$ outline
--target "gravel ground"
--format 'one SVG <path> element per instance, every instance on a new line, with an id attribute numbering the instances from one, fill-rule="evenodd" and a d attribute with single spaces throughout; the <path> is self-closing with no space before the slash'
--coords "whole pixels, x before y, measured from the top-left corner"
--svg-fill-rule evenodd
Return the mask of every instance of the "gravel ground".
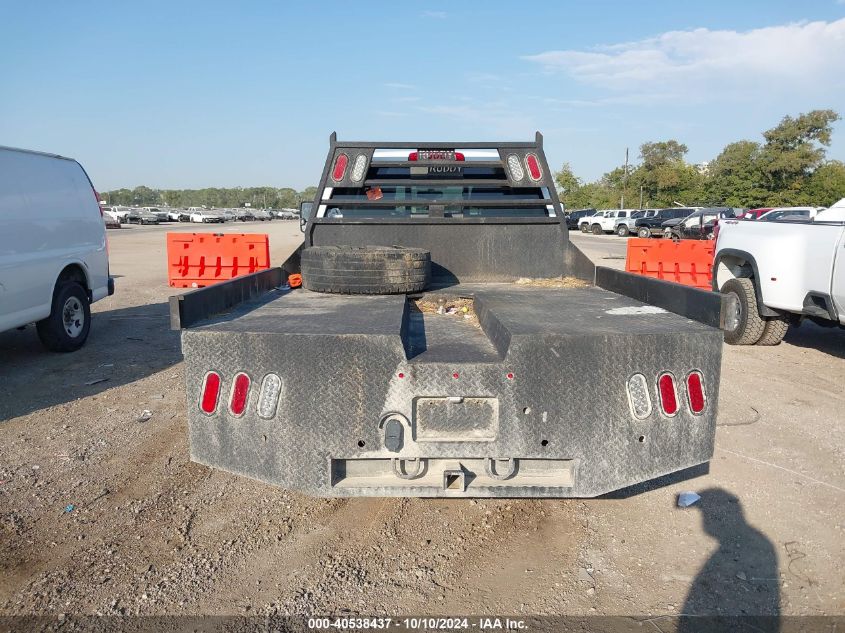
<path id="1" fill-rule="evenodd" d="M 596 500 L 535 500 L 314 499 L 188 462 L 182 364 L 178 335 L 168 330 L 164 232 L 173 227 L 136 227 L 109 232 L 112 273 L 117 276 L 117 294 L 94 305 L 95 317 L 88 346 L 73 355 L 51 355 L 40 349 L 33 327 L 0 335 L 0 614 L 294 614 L 351 613 L 416 614 L 663 614 L 694 613 L 845 614 L 845 504 L 845 391 L 845 331 L 806 326 L 788 334 L 785 343 L 775 348 L 725 347 L 717 447 L 709 472 L 696 471 L 687 482 L 672 478 Z M 302 238 L 295 222 L 215 227 L 214 231 L 269 232 L 273 263 L 280 263 Z M 596 261 L 618 257 L 619 238 L 576 237 Z M 677 493 L 696 490 L 703 500 L 685 511 L 674 507 Z"/>

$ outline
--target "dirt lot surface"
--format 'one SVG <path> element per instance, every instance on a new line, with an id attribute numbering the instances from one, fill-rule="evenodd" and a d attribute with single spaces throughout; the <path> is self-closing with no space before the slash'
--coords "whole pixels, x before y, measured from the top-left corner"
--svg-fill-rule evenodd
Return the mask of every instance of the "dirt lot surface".
<path id="1" fill-rule="evenodd" d="M 845 331 L 803 326 L 776 348 L 725 347 L 717 447 L 709 472 L 683 482 L 673 478 L 598 500 L 477 500 L 373 499 L 317 500 L 188 462 L 183 374 L 178 334 L 169 331 L 163 226 L 109 231 L 112 273 L 117 277 L 117 294 L 96 304 L 90 343 L 76 354 L 59 355 L 42 352 L 33 328 L 0 335 L 0 614 L 231 614 L 378 613 L 391 614 L 655 614 L 702 613 L 843 614 L 845 606 Z M 270 233 L 273 263 L 280 263 L 302 238 L 295 221 L 222 228 Z M 617 255 L 622 239 L 577 236 L 597 263 Z M 688 510 L 675 507 L 678 492 L 696 490 L 703 498 Z"/>

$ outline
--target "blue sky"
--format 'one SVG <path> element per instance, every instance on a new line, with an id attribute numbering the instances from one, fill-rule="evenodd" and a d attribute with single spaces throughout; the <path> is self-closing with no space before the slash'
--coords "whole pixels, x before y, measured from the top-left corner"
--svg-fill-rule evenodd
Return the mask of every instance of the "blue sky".
<path id="1" fill-rule="evenodd" d="M 689 161 L 711 160 L 726 143 L 743 138 L 758 139 L 784 115 L 828 107 L 845 114 L 845 0 L 762 0 L 687 2 L 366 2 L 5 2 L 0 29 L 0 144 L 57 152 L 80 159 L 100 190 L 143 184 L 164 188 L 273 185 L 302 188 L 317 181 L 331 130 L 346 140 L 529 140 L 537 128 L 545 134 L 547 157 L 554 168 L 569 160 L 578 175 L 588 180 L 623 162 L 626 145 L 634 157 L 641 142 L 674 138 L 689 145 Z M 829 157 L 845 160 L 845 123 L 838 123 Z"/>

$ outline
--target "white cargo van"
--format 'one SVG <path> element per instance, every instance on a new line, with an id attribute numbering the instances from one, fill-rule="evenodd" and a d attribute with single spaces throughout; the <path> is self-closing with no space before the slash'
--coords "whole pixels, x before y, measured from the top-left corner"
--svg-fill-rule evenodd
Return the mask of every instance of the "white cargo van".
<path id="1" fill-rule="evenodd" d="M 77 161 L 60 156 L 0 146 L 0 332 L 34 323 L 41 341 L 50 350 L 62 352 L 74 351 L 83 345 L 89 333 L 91 320 L 90 304 L 114 293 L 114 282 L 109 273 L 105 228 L 97 194 L 85 171 Z"/>

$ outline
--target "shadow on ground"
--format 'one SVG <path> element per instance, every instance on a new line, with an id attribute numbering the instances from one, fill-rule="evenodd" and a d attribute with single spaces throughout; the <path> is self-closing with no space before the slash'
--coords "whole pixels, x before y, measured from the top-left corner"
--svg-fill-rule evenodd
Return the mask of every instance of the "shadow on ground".
<path id="1" fill-rule="evenodd" d="M 845 329 L 837 327 L 822 327 L 811 322 L 807 321 L 799 327 L 790 327 L 784 340 L 788 343 L 798 347 L 815 349 L 822 352 L 841 359 L 845 359 Z"/>
<path id="2" fill-rule="evenodd" d="M 701 499 L 687 511 L 701 512 L 703 532 L 718 542 L 718 548 L 698 572 L 687 595 L 678 628 L 679 632 L 702 632 L 731 630 L 775 632 L 780 631 L 780 588 L 777 558 L 773 544 L 764 534 L 746 522 L 741 503 L 736 496 L 721 488 L 711 488 L 700 492 Z"/>
<path id="3" fill-rule="evenodd" d="M 0 334 L 0 421 L 22 416 L 47 407 L 94 395 L 111 388 L 139 380 L 176 364 L 182 359 L 178 332 L 169 330 L 169 310 L 167 302 L 93 313 L 90 337 L 83 348 L 73 353 L 61 354 L 46 351 L 41 345 L 33 326 Z"/>

